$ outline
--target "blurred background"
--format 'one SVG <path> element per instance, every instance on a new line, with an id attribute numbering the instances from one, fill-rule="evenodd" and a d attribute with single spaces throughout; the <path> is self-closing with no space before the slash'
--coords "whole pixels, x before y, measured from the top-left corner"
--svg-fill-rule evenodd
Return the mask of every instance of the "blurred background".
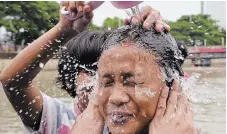
<path id="1" fill-rule="evenodd" d="M 220 1 L 153 1 L 149 2 L 147 1 L 140 4 L 139 7 L 150 6 L 160 11 L 161 14 L 165 20 L 171 27 L 170 33 L 174 36 L 177 42 L 188 46 L 189 55 L 183 66 L 187 77 L 192 81 L 194 95 L 190 97 L 194 105 L 196 114 L 195 119 L 195 123 L 202 128 L 202 133 L 207 134 L 223 134 L 227 131 L 225 127 L 226 121 L 226 36 L 226 1 Z M 59 14 L 59 2 L 53 1 L 32 1 L 28 2 L 18 1 L 0 1 L 0 72 L 5 67 L 11 63 L 13 57 L 34 40 L 51 28 L 58 22 Z M 123 25 L 123 19 L 129 18 L 125 11 L 114 8 L 109 2 L 106 2 L 94 11 L 94 18 L 89 26 L 89 30 L 97 30 L 106 31 L 113 30 Z M 36 81 L 37 86 L 45 93 L 52 97 L 56 97 L 72 106 L 72 101 L 68 95 L 56 86 L 55 81 L 55 76 L 57 76 L 57 65 L 58 59 L 52 58 L 47 64 L 41 73 L 37 76 Z M 0 133 L 26 133 L 26 132 L 19 118 L 8 101 L 0 84 Z"/>

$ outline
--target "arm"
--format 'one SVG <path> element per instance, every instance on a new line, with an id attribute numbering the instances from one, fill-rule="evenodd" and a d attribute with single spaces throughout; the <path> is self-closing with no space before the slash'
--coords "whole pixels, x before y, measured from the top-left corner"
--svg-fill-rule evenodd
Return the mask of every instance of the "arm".
<path id="1" fill-rule="evenodd" d="M 32 81 L 40 71 L 42 69 L 40 66 L 41 64 L 45 65 L 52 56 L 54 52 L 58 50 L 59 46 L 70 39 L 74 34 L 70 33 L 70 28 L 74 22 L 66 20 L 63 16 L 60 16 L 60 20 L 59 23 L 28 46 L 15 57 L 10 65 L 3 70 L 0 75 L 0 80 L 3 86 L 5 92 L 9 100 L 13 106 L 15 110 L 21 118 L 24 124 L 30 127 L 35 130 L 38 130 L 41 120 L 43 99 L 39 89 L 35 87 Z M 92 19 L 92 13 L 89 6 L 85 6 L 83 10 L 85 15 L 86 19 Z M 83 20 L 76 20 L 79 21 L 77 25 L 85 25 L 89 24 L 89 20 L 84 23 L 84 18 L 80 18 Z M 71 35 L 64 39 L 67 35 L 67 34 Z"/>

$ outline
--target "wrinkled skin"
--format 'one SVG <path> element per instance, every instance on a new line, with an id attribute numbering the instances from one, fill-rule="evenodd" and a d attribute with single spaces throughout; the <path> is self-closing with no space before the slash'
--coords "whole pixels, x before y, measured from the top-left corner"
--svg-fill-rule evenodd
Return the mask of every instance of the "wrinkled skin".
<path id="1" fill-rule="evenodd" d="M 103 130 L 104 124 L 106 124 L 112 134 L 129 134 L 133 133 L 150 134 L 199 134 L 199 129 L 193 125 L 193 112 L 192 107 L 185 96 L 181 92 L 179 84 L 174 80 L 173 86 L 170 88 L 165 86 L 165 83 L 161 80 L 162 74 L 160 74 L 159 67 L 156 62 L 155 58 L 152 54 L 145 51 L 129 45 L 124 45 L 122 46 L 114 47 L 108 50 L 101 56 L 98 67 L 99 67 L 99 89 L 94 100 L 90 100 L 88 107 L 79 117 L 74 124 L 71 131 L 72 134 L 78 133 L 91 134 L 89 133 L 101 134 Z"/>
<path id="2" fill-rule="evenodd" d="M 117 46 L 105 52 L 100 58 L 98 67 L 99 69 L 99 99 L 101 104 L 100 107 L 100 111 L 106 122 L 109 129 L 111 133 L 140 133 L 149 123 L 154 117 L 161 88 L 164 88 L 165 84 L 160 78 L 161 73 L 160 72 L 158 64 L 157 64 L 154 56 L 147 52 L 141 49 L 134 46 L 126 46 L 128 47 Z"/>

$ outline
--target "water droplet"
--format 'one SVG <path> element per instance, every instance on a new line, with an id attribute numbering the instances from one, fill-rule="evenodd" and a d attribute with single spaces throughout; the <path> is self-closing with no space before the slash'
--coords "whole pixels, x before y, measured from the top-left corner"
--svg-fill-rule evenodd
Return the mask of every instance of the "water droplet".
<path id="1" fill-rule="evenodd" d="M 35 98 L 33 101 L 32 99 L 32 103 L 35 103 L 36 102 Z"/>
<path id="2" fill-rule="evenodd" d="M 39 65 L 40 68 L 43 68 L 44 67 L 44 63 L 40 62 Z"/>
<path id="3" fill-rule="evenodd" d="M 56 42 L 61 43 L 61 40 L 59 40 L 55 39 Z"/>
<path id="4" fill-rule="evenodd" d="M 38 53 L 37 57 L 41 57 L 40 53 L 39 55 Z"/>

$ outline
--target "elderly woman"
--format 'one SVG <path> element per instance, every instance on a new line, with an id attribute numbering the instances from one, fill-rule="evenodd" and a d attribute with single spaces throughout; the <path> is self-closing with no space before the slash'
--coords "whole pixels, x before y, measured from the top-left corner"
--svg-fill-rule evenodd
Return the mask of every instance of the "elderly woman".
<path id="1" fill-rule="evenodd" d="M 147 134 L 164 134 L 168 133 L 175 134 L 191 134 L 198 133 L 198 131 L 193 125 L 193 114 L 191 106 L 186 98 L 181 91 L 177 81 L 183 74 L 181 64 L 184 59 L 174 39 L 170 34 L 162 32 L 158 34 L 151 29 L 147 31 L 140 26 L 133 26 L 127 25 L 113 32 L 106 40 L 104 50 L 98 62 L 98 72 L 97 95 L 95 99 L 89 105 L 85 111 L 75 123 L 71 133 L 101 133 L 103 129 L 108 131 L 112 134 Z"/>

